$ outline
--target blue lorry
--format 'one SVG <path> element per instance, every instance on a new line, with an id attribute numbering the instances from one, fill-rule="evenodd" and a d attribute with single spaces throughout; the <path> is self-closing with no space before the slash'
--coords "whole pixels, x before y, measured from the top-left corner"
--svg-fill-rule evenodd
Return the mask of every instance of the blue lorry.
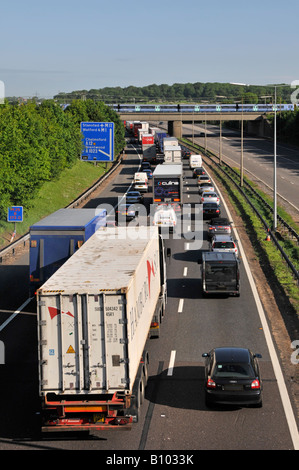
<path id="1" fill-rule="evenodd" d="M 86 209 L 61 209 L 44 218 L 30 227 L 29 274 L 30 284 L 29 293 L 31 297 L 34 294 L 37 288 L 41 286 L 46 280 L 50 278 L 59 267 L 78 250 L 83 243 L 99 228 L 106 225 L 106 210 Z"/>

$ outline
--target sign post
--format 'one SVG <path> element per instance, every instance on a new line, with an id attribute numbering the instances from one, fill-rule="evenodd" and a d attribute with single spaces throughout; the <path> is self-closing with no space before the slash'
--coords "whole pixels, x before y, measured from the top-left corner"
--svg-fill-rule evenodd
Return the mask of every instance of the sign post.
<path id="1" fill-rule="evenodd" d="M 8 208 L 8 214 L 7 221 L 10 222 L 14 222 L 14 231 L 10 241 L 11 243 L 16 235 L 16 222 L 23 222 L 23 206 L 12 206 Z"/>
<path id="2" fill-rule="evenodd" d="M 99 162 L 110 162 L 114 160 L 114 122 L 81 122 L 81 131 L 83 135 L 83 142 L 84 148 L 81 154 L 81 160 L 88 161 Z"/>

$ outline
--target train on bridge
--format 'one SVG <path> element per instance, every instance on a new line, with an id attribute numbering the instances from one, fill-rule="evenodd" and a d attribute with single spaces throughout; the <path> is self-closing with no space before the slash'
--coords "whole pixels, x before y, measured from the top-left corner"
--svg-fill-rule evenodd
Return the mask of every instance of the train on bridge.
<path id="1" fill-rule="evenodd" d="M 273 104 L 219 104 L 186 104 L 183 103 L 179 104 L 113 104 L 109 105 L 118 113 L 127 113 L 131 112 L 133 113 L 140 112 L 142 113 L 147 112 L 158 113 L 163 112 L 176 113 L 174 112 L 183 113 L 194 113 L 198 112 L 203 113 L 214 113 L 249 112 L 266 113 L 275 111 L 275 105 Z M 294 111 L 296 105 L 292 104 L 279 104 L 276 105 L 276 111 Z"/>

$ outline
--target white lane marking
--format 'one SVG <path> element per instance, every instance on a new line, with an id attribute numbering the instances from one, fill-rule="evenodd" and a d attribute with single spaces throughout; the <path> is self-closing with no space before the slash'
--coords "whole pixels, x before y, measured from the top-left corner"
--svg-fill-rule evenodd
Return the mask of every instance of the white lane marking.
<path id="1" fill-rule="evenodd" d="M 32 297 L 29 297 L 19 308 L 19 309 L 14 312 L 0 327 L 0 331 L 1 331 L 17 316 L 28 304 L 31 301 Z"/>
<path id="2" fill-rule="evenodd" d="M 170 376 L 174 375 L 173 374 L 174 363 L 175 361 L 176 351 L 174 350 L 172 350 L 171 353 L 168 369 L 167 375 Z"/>
<path id="3" fill-rule="evenodd" d="M 238 242 L 243 264 L 247 274 L 262 325 L 266 342 L 276 378 L 284 410 L 290 433 L 294 448 L 294 450 L 299 450 L 299 434 L 290 399 L 288 394 L 283 375 L 277 355 L 265 314 L 250 268 L 239 236 L 236 228 L 234 226 L 234 231 L 239 242 Z M 222 196 L 223 204 L 227 212 L 228 217 L 232 220 L 232 218 L 228 208 Z M 218 194 L 221 194 L 218 188 L 216 187 Z"/>
<path id="4" fill-rule="evenodd" d="M 186 277 L 187 276 L 188 268 L 186 267 L 184 267 L 183 276 Z"/>
<path id="5" fill-rule="evenodd" d="M 184 299 L 180 299 L 178 309 L 178 313 L 182 313 L 183 309 Z"/>

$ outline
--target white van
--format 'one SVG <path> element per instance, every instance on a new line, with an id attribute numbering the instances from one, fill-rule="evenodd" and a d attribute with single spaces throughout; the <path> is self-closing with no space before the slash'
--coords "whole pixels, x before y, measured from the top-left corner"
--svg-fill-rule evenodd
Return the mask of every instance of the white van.
<path id="1" fill-rule="evenodd" d="M 174 232 L 177 221 L 177 217 L 173 208 L 171 205 L 159 205 L 156 209 L 153 219 L 153 225 L 157 226 L 160 228 L 159 229 L 164 227 L 170 229 L 168 230 Z"/>
<path id="2" fill-rule="evenodd" d="M 202 167 L 202 156 L 200 155 L 191 155 L 189 161 L 190 170 L 198 167 Z"/>
<path id="3" fill-rule="evenodd" d="M 147 192 L 148 190 L 148 177 L 146 173 L 144 172 L 138 172 L 134 174 L 134 189 L 137 190 L 141 192 Z"/>

